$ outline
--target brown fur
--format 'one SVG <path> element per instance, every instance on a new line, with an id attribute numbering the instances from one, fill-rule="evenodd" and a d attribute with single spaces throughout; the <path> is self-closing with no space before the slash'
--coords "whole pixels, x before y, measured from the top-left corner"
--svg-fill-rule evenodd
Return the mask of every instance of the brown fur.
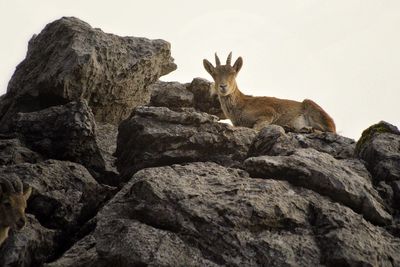
<path id="1" fill-rule="evenodd" d="M 24 187 L 19 179 L 16 179 L 12 181 L 1 179 L 0 182 L 0 246 L 5 240 L 8 236 L 9 230 L 12 228 L 16 229 L 20 229 L 25 226 L 26 222 L 25 210 L 27 206 L 27 200 L 31 193 L 31 187 L 27 186 Z"/>
<path id="2" fill-rule="evenodd" d="M 232 67 L 230 64 L 231 53 L 228 57 L 226 65 L 221 65 L 216 54 L 216 68 L 206 59 L 203 60 L 203 64 L 208 73 L 214 78 L 214 90 L 218 95 L 222 109 L 226 117 L 230 119 L 234 126 L 243 126 L 253 128 L 259 130 L 270 124 L 275 124 L 295 130 L 300 131 L 306 129 L 327 132 L 336 132 L 334 121 L 321 107 L 311 100 L 307 99 L 301 102 L 290 100 L 271 97 L 256 97 L 243 94 L 239 89 L 236 82 L 236 77 L 242 66 L 243 61 L 240 56 Z"/>

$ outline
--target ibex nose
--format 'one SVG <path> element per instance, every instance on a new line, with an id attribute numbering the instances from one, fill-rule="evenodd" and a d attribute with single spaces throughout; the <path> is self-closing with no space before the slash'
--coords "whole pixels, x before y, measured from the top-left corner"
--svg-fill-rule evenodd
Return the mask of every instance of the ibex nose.
<path id="1" fill-rule="evenodd" d="M 20 218 L 17 222 L 16 225 L 18 229 L 19 230 L 23 228 L 25 226 L 26 222 L 24 218 Z"/>
<path id="2" fill-rule="evenodd" d="M 220 85 L 220 89 L 222 93 L 225 93 L 227 90 L 227 85 L 223 84 L 224 85 Z"/>

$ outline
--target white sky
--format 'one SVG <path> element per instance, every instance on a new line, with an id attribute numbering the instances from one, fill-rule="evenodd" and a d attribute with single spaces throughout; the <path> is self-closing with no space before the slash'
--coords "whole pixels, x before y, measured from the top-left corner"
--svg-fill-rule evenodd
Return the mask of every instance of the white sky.
<path id="1" fill-rule="evenodd" d="M 400 0 L 319 0 L 251 1 L 219 0 L 185 1 L 171 0 L 165 1 L 143 0 L 139 1 L 119 0 L 110 1 L 74 0 L 63 1 L 51 0 L 0 0 L 0 31 L 2 38 L 0 45 L 0 94 L 5 93 L 8 82 L 16 66 L 25 56 L 28 41 L 34 33 L 39 33 L 47 23 L 64 16 L 75 16 L 104 31 L 124 36 L 139 36 L 164 39 L 172 43 L 172 55 L 178 65 L 178 70 L 161 79 L 165 81 L 190 82 L 195 76 L 211 79 L 203 68 L 201 59 L 206 58 L 213 61 L 213 54 L 217 51 L 222 59 L 233 50 L 234 61 L 240 54 L 244 59 L 244 65 L 238 78 L 238 85 L 245 94 L 272 96 L 297 100 L 309 98 L 321 105 L 334 119 L 340 134 L 357 139 L 366 127 L 381 120 L 385 120 L 399 126 L 400 122 Z"/>

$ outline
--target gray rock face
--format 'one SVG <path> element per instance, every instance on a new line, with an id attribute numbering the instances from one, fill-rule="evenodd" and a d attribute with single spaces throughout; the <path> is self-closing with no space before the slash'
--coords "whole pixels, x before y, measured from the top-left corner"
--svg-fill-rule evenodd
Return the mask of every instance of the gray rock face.
<path id="1" fill-rule="evenodd" d="M 211 162 L 143 169 L 135 174 L 130 182 L 98 213 L 96 229 L 89 235 L 77 243 L 58 260 L 46 266 L 253 266 L 394 266 L 400 265 L 400 240 L 389 235 L 383 230 L 369 223 L 350 209 L 336 203 L 309 190 L 293 186 L 283 181 L 250 178 L 245 171 L 223 167 Z"/>
<path id="2" fill-rule="evenodd" d="M 187 85 L 176 82 L 165 82 L 159 81 L 149 86 L 149 90 L 151 91 L 151 97 L 150 101 L 149 106 L 163 107 L 167 107 L 172 110 L 179 109 L 185 107 L 194 107 L 194 97 L 192 93 L 186 89 Z"/>
<path id="3" fill-rule="evenodd" d="M 59 235 L 58 231 L 45 228 L 39 224 L 39 222 L 32 216 L 28 214 L 28 224 L 20 231 L 12 232 L 9 237 L 0 248 L 0 266 L 5 267 L 11 267 L 16 266 L 20 267 L 39 266 L 44 262 L 51 260 L 55 255 L 60 246 L 60 245 L 57 241 Z"/>
<path id="4" fill-rule="evenodd" d="M 150 94 L 146 87 L 162 76 L 176 69 L 170 54 L 170 44 L 162 40 L 150 40 L 145 38 L 123 37 L 105 33 L 76 18 L 70 17 L 64 17 L 47 25 L 39 35 L 33 37 L 29 43 L 27 55 L 24 61 L 19 64 L 8 86 L 7 93 L 0 103 L 0 130 L 7 131 L 10 119 L 18 112 L 33 112 L 51 106 L 63 104 L 67 102 L 85 98 L 92 109 L 97 121 L 117 124 L 129 115 L 132 108 L 148 102 Z"/>
<path id="5" fill-rule="evenodd" d="M 64 105 L 52 107 L 35 112 L 27 113 L 19 113 L 14 120 L 15 127 L 15 131 L 20 138 L 23 139 L 30 148 L 48 158 L 73 161 L 84 165 L 88 168 L 94 171 L 101 172 L 105 170 L 105 161 L 97 144 L 95 131 L 96 125 L 93 115 L 85 100 L 73 102 Z"/>
<path id="6" fill-rule="evenodd" d="M 129 178 L 136 171 L 146 167 L 167 165 L 177 163 L 199 161 L 214 161 L 229 166 L 239 165 L 245 159 L 248 148 L 256 134 L 254 130 L 247 128 L 234 128 L 226 124 L 218 123 L 216 117 L 205 113 L 200 113 L 189 110 L 182 110 L 182 112 L 176 112 L 164 107 L 138 107 L 129 118 L 121 123 L 119 129 L 117 148 L 116 154 L 117 160 L 117 166 L 122 175 Z"/>
<path id="7" fill-rule="evenodd" d="M 340 161 L 327 154 L 309 148 L 307 149 L 298 149 L 292 154 L 288 156 L 263 156 L 250 158 L 245 161 L 245 169 L 250 172 L 253 176 L 278 179 L 287 180 L 294 184 L 302 187 L 311 189 L 351 208 L 355 211 L 361 214 L 368 220 L 377 224 L 390 224 L 392 217 L 385 209 L 383 205 L 383 201 L 379 196 L 378 192 L 374 189 L 370 180 L 359 175 L 359 172 L 353 171 L 346 161 Z"/>
<path id="8" fill-rule="evenodd" d="M 285 133 L 285 130 L 281 126 L 275 125 L 269 125 L 261 130 L 258 135 L 254 140 L 249 151 L 249 156 L 253 157 L 263 155 L 277 156 L 278 155 L 289 155 L 299 148 L 313 148 L 318 151 L 327 153 L 338 159 L 354 158 L 355 141 L 351 139 L 332 133 L 327 132 L 303 134 L 291 132 Z"/>
<path id="9" fill-rule="evenodd" d="M 18 138 L 11 138 L 9 139 L 0 139 L 0 165 L 10 165 L 22 163 L 26 162 L 30 163 L 34 163 L 42 161 L 42 157 L 38 154 L 24 146 Z"/>
<path id="10" fill-rule="evenodd" d="M 365 130 L 357 144 L 357 153 L 359 157 L 367 162 L 367 166 L 376 181 L 391 181 L 400 180 L 400 131 L 394 126 L 385 122 L 381 122 L 374 125 Z"/>

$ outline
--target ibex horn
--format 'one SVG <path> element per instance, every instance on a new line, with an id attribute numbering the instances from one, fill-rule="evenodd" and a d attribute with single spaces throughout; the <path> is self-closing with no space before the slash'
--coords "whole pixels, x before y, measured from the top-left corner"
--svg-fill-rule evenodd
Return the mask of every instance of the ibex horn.
<path id="1" fill-rule="evenodd" d="M 2 178 L 0 178 L 0 186 L 2 187 L 2 191 L 6 193 L 6 192 L 10 193 L 14 192 L 14 190 L 13 186 L 9 180 Z"/>
<path id="2" fill-rule="evenodd" d="M 217 55 L 217 53 L 215 53 L 215 56 L 216 66 L 220 66 L 221 65 L 220 60 Z"/>
<path id="3" fill-rule="evenodd" d="M 231 63 L 232 53 L 231 51 L 228 56 L 226 61 L 226 65 L 229 65 L 230 67 Z"/>

